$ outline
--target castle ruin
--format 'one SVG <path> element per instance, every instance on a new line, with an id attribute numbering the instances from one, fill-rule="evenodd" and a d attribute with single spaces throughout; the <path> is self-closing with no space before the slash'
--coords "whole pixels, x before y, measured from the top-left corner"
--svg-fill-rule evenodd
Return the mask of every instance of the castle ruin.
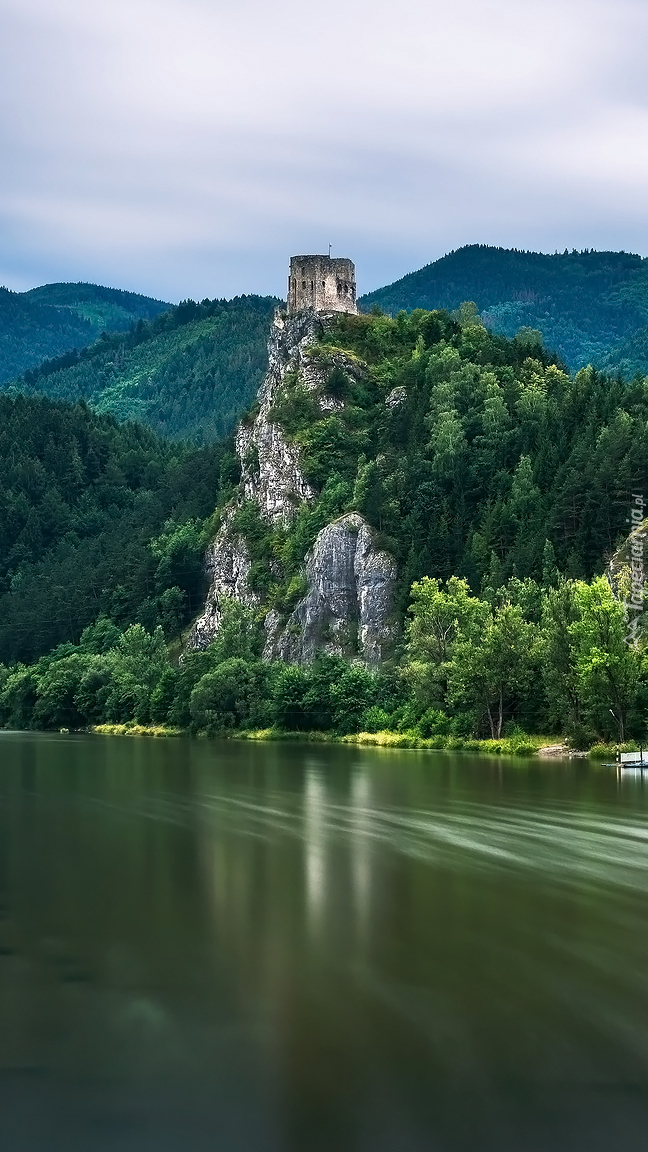
<path id="1" fill-rule="evenodd" d="M 291 257 L 288 285 L 288 299 L 287 310 L 289 314 L 308 309 L 316 311 L 336 311 L 357 314 L 355 274 L 355 266 L 351 260 L 344 258 L 334 258 L 324 255 L 303 255 Z"/>

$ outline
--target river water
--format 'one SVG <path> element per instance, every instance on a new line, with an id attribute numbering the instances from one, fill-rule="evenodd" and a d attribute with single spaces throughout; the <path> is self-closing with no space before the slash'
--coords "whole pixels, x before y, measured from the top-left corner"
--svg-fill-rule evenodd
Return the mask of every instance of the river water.
<path id="1" fill-rule="evenodd" d="M 366 1152 L 644 1150 L 648 1145 L 648 804 L 641 777 L 616 778 L 614 769 L 343 747 L 8 734 L 0 734 L 0 1147 L 3 1152 Z"/>

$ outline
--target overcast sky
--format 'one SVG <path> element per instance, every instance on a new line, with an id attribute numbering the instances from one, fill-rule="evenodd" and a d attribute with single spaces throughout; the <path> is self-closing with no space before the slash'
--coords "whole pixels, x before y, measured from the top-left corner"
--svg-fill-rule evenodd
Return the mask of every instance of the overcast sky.
<path id="1" fill-rule="evenodd" d="M 0 0 L 0 282 L 17 290 L 56 280 L 90 280 L 174 300 L 251 292 L 283 294 L 290 253 L 328 251 L 355 259 L 360 292 L 382 285 L 462 244 L 478 242 L 543 250 L 591 247 L 648 252 L 648 0 L 373 0 L 124 0 Z"/>

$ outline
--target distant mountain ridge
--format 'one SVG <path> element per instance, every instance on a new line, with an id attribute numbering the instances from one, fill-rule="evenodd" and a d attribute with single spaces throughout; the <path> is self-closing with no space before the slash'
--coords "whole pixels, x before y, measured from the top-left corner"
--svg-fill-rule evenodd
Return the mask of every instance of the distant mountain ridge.
<path id="1" fill-rule="evenodd" d="M 148 321 L 172 306 L 168 303 L 131 292 L 84 283 L 56 283 L 34 288 L 22 294 L 0 287 L 0 384 L 5 383 L 46 360 L 93 343 L 103 332 L 124 331 L 140 319 Z"/>
<path id="2" fill-rule="evenodd" d="M 266 344 L 271 313 L 278 299 L 250 295 L 228 300 L 186 301 L 175 307 L 135 293 L 83 283 L 59 283 L 16 294 L 0 288 L 0 388 L 66 400 L 84 399 L 97 411 L 144 422 L 161 434 L 207 444 L 228 433 L 256 393 L 267 364 Z M 512 339 L 522 327 L 539 331 L 546 348 L 555 352 L 572 372 L 589 363 L 626 379 L 648 374 L 648 259 L 625 252 L 566 251 L 552 255 L 470 244 L 359 299 L 363 312 L 377 306 L 390 315 L 419 308 L 457 310 L 465 301 L 474 301 L 488 329 Z"/>
<path id="3" fill-rule="evenodd" d="M 11 392 L 69 401 L 85 400 L 96 412 L 109 413 L 122 420 L 138 420 L 164 436 L 203 444 L 212 443 L 230 432 L 243 410 L 253 401 L 267 364 L 266 346 L 271 315 L 278 301 L 270 297 L 245 296 L 229 300 L 186 301 L 148 320 L 140 318 L 125 332 L 103 333 L 100 339 L 86 347 L 50 359 L 26 371 L 4 389 Z"/>
<path id="4" fill-rule="evenodd" d="M 553 255 L 479 245 L 469 245 L 456 250 L 393 283 L 361 297 L 359 305 L 366 312 L 376 305 L 391 315 L 418 308 L 455 310 L 463 301 L 474 300 L 487 327 L 511 339 L 522 326 L 540 330 L 545 346 L 555 350 L 572 371 L 590 363 L 613 372 L 620 370 L 626 376 L 648 373 L 648 259 L 624 252 L 567 251 Z"/>

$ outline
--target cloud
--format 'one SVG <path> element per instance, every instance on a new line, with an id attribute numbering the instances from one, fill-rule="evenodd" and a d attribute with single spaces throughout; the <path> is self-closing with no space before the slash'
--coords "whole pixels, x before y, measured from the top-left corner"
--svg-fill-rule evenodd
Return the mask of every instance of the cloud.
<path id="1" fill-rule="evenodd" d="M 648 26 L 646 4 L 632 0 L 468 0 L 452 7 L 437 0 L 404 0 L 397 8 L 383 0 L 331 0 L 324 9 L 298 0 L 239 0 L 236 6 L 213 0 L 0 0 L 0 143 L 4 176 L 0 189 L 0 274 L 13 286 L 64 278 L 107 281 L 173 298 L 283 289 L 286 260 L 291 251 L 333 248 L 355 257 L 362 287 L 374 287 L 463 243 L 478 241 L 525 247 L 622 247 L 648 252 L 646 131 L 648 96 L 642 57 Z"/>

